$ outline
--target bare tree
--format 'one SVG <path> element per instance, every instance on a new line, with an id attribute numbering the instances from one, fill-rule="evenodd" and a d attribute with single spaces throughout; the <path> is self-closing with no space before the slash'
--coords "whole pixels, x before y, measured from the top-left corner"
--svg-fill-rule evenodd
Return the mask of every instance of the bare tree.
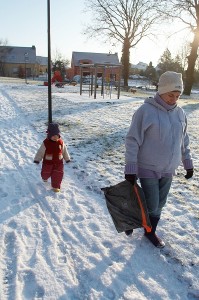
<path id="1" fill-rule="evenodd" d="M 56 49 L 56 50 L 53 56 L 52 65 L 52 70 L 53 72 L 58 71 L 59 71 L 62 78 L 62 81 L 64 81 L 66 73 L 66 68 L 70 63 L 70 61 L 69 60 L 64 58 L 60 51 Z"/>
<path id="2" fill-rule="evenodd" d="M 192 44 L 191 42 L 190 47 L 190 52 L 187 58 L 187 66 L 185 82 L 184 93 L 186 95 L 190 95 L 191 91 L 194 81 L 194 71 L 197 58 L 197 54 L 199 45 L 199 1 L 195 0 L 170 0 L 169 2 L 166 0 L 162 0 L 163 10 L 161 7 L 161 14 L 165 14 L 167 18 L 169 17 L 180 20 L 185 26 L 185 28 L 189 28 L 193 36 Z"/>
<path id="3" fill-rule="evenodd" d="M 189 43 L 185 41 L 181 46 L 179 49 L 177 54 L 180 58 L 181 63 L 183 70 L 186 70 L 187 68 L 187 60 L 188 54 L 190 51 L 190 43 Z"/>
<path id="4" fill-rule="evenodd" d="M 64 65 L 67 66 L 70 64 L 70 60 L 64 57 L 62 53 L 61 53 L 57 48 L 53 54 L 53 62 L 59 61 L 63 62 Z"/>
<path id="5" fill-rule="evenodd" d="M 6 39 L 0 39 L 0 47 L 1 45 L 6 46 L 8 44 L 8 40 Z"/>
<path id="6" fill-rule="evenodd" d="M 10 49 L 11 48 L 7 47 L 8 42 L 7 39 L 3 40 L 4 39 L 0 39 L 0 76 L 5 76 L 5 72 L 4 68 L 5 64 L 5 58 L 7 54 Z"/>
<path id="7" fill-rule="evenodd" d="M 93 22 L 87 26 L 84 33 L 91 37 L 106 37 L 106 42 L 113 43 L 111 42 L 119 43 L 122 50 L 122 60 L 123 67 L 124 85 L 128 87 L 129 65 L 130 49 L 136 46 L 143 38 L 152 34 L 152 26 L 157 23 L 162 16 L 156 12 L 161 1 L 155 0 L 90 0 L 86 0 L 86 6 L 88 10 L 92 11 L 93 17 Z"/>

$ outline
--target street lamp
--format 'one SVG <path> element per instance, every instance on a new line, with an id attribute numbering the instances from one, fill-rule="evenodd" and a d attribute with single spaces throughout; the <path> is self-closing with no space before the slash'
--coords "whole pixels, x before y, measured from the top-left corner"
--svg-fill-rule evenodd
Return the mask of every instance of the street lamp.
<path id="1" fill-rule="evenodd" d="M 48 122 L 51 123 L 52 123 L 52 107 L 51 84 L 51 48 L 50 31 L 50 0 L 47 0 L 47 9 L 48 31 Z"/>
<path id="2" fill-rule="evenodd" d="M 28 56 L 28 52 L 26 52 L 25 54 L 24 52 L 25 66 L 25 82 L 27 85 L 27 73 L 26 64 L 28 61 L 29 57 Z"/>

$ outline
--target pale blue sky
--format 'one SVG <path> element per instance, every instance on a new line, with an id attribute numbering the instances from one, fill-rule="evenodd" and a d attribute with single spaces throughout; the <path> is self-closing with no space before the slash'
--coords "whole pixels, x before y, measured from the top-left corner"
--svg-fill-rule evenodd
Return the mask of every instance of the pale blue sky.
<path id="1" fill-rule="evenodd" d="M 35 45 L 37 54 L 41 56 L 47 56 L 47 0 L 2 0 L 0 7 L 0 26 L 1 30 L 0 39 L 8 39 L 8 45 L 15 46 L 30 46 Z M 51 46 L 52 58 L 57 49 L 65 58 L 71 60 L 72 51 L 99 52 L 107 53 L 110 51 L 118 53 L 120 59 L 121 53 L 121 46 L 119 43 L 114 49 L 111 45 L 95 40 L 87 41 L 85 36 L 82 34 L 83 24 L 90 21 L 89 17 L 90 16 L 82 12 L 85 7 L 84 0 L 50 0 L 51 12 Z M 148 63 L 151 61 L 155 65 L 167 46 L 172 47 L 171 42 L 163 42 L 159 40 L 150 42 L 147 38 L 139 43 L 136 49 L 131 49 L 131 63 L 137 64 L 140 61 Z"/>

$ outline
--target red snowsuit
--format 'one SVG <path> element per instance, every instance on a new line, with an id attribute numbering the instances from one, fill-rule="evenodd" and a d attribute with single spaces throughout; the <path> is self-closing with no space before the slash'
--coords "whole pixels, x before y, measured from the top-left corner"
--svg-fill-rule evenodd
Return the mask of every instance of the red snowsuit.
<path id="1" fill-rule="evenodd" d="M 61 138 L 60 137 L 57 141 L 53 141 L 50 139 L 46 138 L 43 142 L 36 155 L 34 161 L 38 161 L 39 162 L 43 159 L 41 174 L 42 180 L 46 180 L 51 177 L 51 184 L 53 188 L 57 188 L 60 189 L 61 184 L 63 177 L 64 171 L 63 160 L 63 158 L 66 162 L 70 160 L 70 157 L 67 150 L 66 146 Z"/>

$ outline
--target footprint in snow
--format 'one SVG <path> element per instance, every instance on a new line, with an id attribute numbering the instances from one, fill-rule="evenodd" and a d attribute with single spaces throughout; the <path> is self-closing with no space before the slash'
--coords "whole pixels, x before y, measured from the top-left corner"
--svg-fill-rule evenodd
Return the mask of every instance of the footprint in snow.
<path id="1" fill-rule="evenodd" d="M 15 229 L 17 228 L 17 223 L 13 220 L 9 222 L 8 225 L 10 228 Z"/>
<path id="2" fill-rule="evenodd" d="M 112 248 L 112 243 L 111 243 L 108 241 L 104 241 L 103 244 L 105 248 Z"/>
<path id="3" fill-rule="evenodd" d="M 44 288 L 37 283 L 35 275 L 31 270 L 27 270 L 23 272 L 23 278 L 24 282 L 23 293 L 25 299 L 35 299 L 44 297 L 45 293 L 45 292 Z"/>
<path id="4" fill-rule="evenodd" d="M 7 193 L 1 189 L 0 190 L 0 198 L 4 198 L 8 196 L 8 193 Z"/>

